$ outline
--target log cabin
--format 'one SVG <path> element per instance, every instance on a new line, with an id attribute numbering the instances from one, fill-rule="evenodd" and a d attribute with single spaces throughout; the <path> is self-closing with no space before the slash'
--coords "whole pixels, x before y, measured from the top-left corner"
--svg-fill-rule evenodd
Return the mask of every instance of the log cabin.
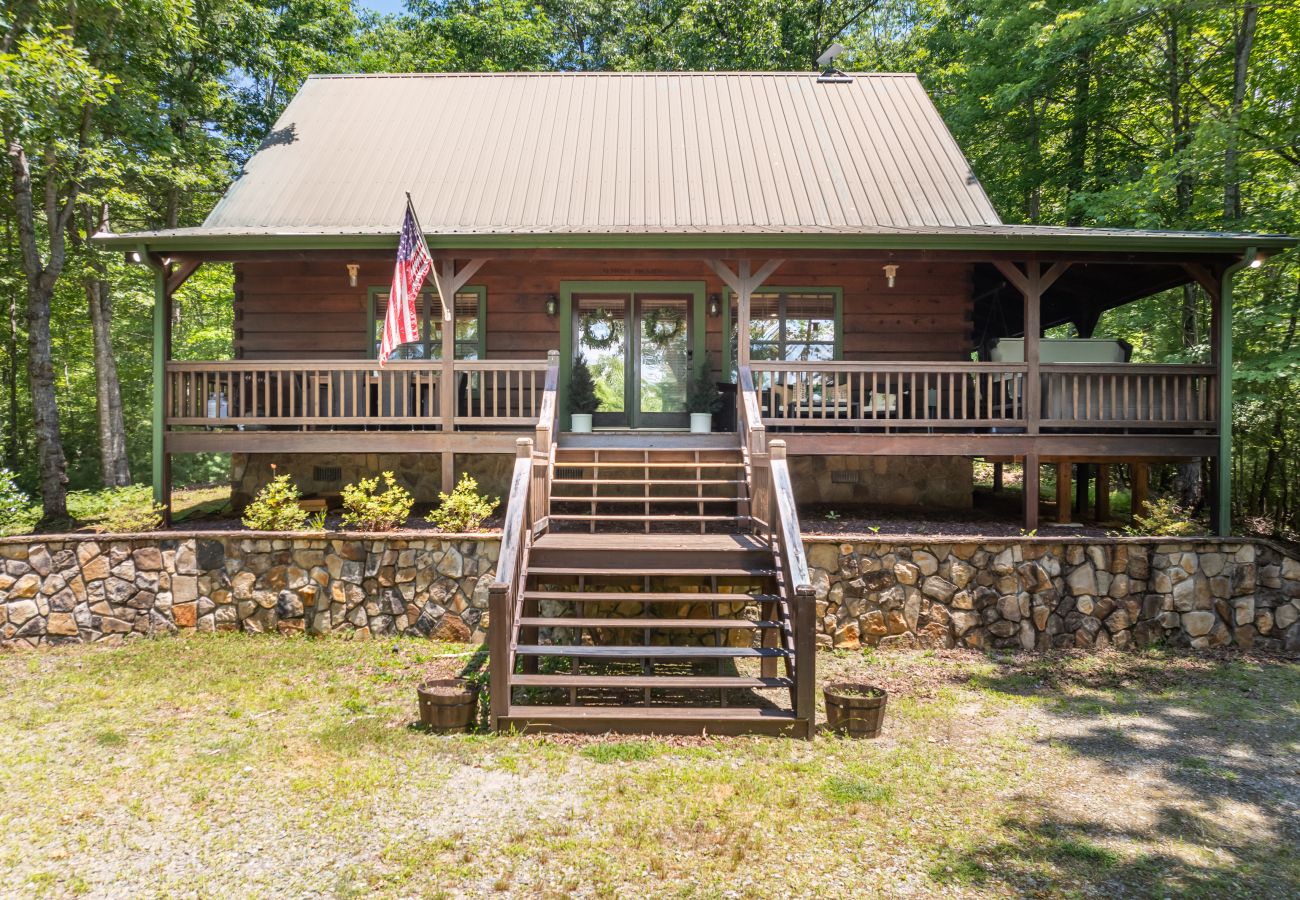
<path id="1" fill-rule="evenodd" d="M 695 730 L 703 720 L 675 708 L 582 707 L 577 694 L 585 686 L 651 695 L 662 666 L 755 655 L 756 676 L 682 674 L 668 686 L 685 690 L 790 689 L 789 717 L 711 708 L 710 729 L 810 731 L 810 602 L 795 509 L 798 502 L 969 507 L 975 458 L 1024 464 L 1024 528 L 1038 528 L 1040 465 L 1058 465 L 1058 516 L 1067 513 L 1070 467 L 1130 465 L 1136 483 L 1152 462 L 1208 460 L 1215 527 L 1228 530 L 1233 273 L 1295 243 L 1285 236 L 1006 225 L 915 75 L 823 73 L 540 73 L 311 76 L 202 226 L 96 237 L 155 270 L 154 491 L 166 503 L 174 454 L 229 452 L 236 497 L 247 499 L 279 465 L 308 493 L 329 494 L 355 478 L 391 468 L 419 500 L 432 501 L 465 471 L 508 499 L 503 550 L 492 602 L 493 722 L 505 726 Z M 1191 282 L 1211 302 L 1210 354 L 1195 365 L 1131 363 L 1121 342 L 1092 339 L 1106 311 Z M 173 360 L 169 332 L 173 294 L 205 263 L 233 265 L 234 352 L 228 360 Z M 617 579 L 647 606 L 679 595 L 684 578 L 713 606 L 674 627 L 717 636 L 709 646 L 616 646 L 593 640 L 612 620 L 589 612 Z M 436 263 L 422 297 L 421 336 L 381 367 L 375 359 L 408 192 Z M 591 434 L 572 432 L 568 393 L 577 358 L 591 371 L 600 402 Z M 688 433 L 690 388 L 706 368 L 722 388 L 710 435 Z M 537 610 L 571 600 L 578 645 L 548 643 L 558 620 Z M 737 590 L 762 608 L 739 641 L 726 613 Z M 516 690 L 568 692 L 567 712 L 518 703 Z M 579 669 L 583 654 L 636 671 L 595 676 Z M 539 674 L 539 660 L 558 654 L 573 662 L 572 674 Z"/>

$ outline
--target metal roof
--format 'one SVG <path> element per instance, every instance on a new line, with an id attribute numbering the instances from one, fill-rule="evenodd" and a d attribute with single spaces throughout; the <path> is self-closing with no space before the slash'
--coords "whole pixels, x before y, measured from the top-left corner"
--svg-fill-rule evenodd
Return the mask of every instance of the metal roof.
<path id="1" fill-rule="evenodd" d="M 411 192 L 423 228 L 429 232 L 721 231 L 813 231 L 999 224 L 999 217 L 916 76 L 909 74 L 856 74 L 847 82 L 819 82 L 815 73 L 544 73 L 311 76 L 286 108 L 267 139 L 205 222 L 205 229 L 335 229 L 394 232 L 400 225 L 406 191 Z"/>

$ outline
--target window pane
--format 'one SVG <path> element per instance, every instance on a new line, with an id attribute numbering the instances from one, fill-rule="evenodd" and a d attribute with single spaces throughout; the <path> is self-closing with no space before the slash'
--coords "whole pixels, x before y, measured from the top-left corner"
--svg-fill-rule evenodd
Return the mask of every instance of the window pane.
<path id="1" fill-rule="evenodd" d="M 834 359 L 836 296 L 829 292 L 769 292 L 755 293 L 751 299 L 751 315 L 749 331 L 751 358 L 758 360 L 780 359 L 794 361 Z M 731 345 L 734 359 L 738 330 L 737 305 L 733 296 L 731 308 L 732 322 Z"/>

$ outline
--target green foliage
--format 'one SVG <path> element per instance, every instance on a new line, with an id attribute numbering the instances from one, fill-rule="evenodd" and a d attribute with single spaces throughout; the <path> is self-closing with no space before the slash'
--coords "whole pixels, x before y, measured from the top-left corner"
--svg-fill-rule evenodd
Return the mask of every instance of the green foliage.
<path id="1" fill-rule="evenodd" d="M 1131 526 L 1126 527 L 1125 533 L 1137 536 L 1185 536 L 1206 534 L 1206 526 L 1194 520 L 1191 512 L 1179 505 L 1173 497 L 1165 496 L 1149 502 L 1146 515 L 1135 515 Z"/>
<path id="2" fill-rule="evenodd" d="M 450 495 L 440 491 L 441 505 L 429 514 L 425 520 L 441 531 L 451 533 L 472 533 L 482 530 L 482 522 L 490 516 L 500 503 L 500 498 L 488 499 L 486 495 L 479 494 L 477 481 L 467 473 L 463 473 L 458 483 Z"/>
<path id="3" fill-rule="evenodd" d="M 722 397 L 713 376 L 713 371 L 710 356 L 706 353 L 697 366 L 691 382 L 687 402 L 689 413 L 716 413 L 722 408 Z"/>
<path id="4" fill-rule="evenodd" d="M 599 401 L 597 397 L 590 369 L 583 356 L 579 355 L 574 360 L 569 384 L 568 397 L 568 404 L 570 413 L 586 414 L 595 413 L 599 407 Z"/>
<path id="5" fill-rule="evenodd" d="M 133 533 L 153 531 L 162 525 L 163 507 L 154 503 L 151 486 L 138 484 L 119 488 L 111 488 L 98 491 L 73 492 L 68 495 L 68 513 L 74 520 L 88 523 L 95 531 L 109 533 Z"/>
<path id="6" fill-rule="evenodd" d="M 274 476 L 247 506 L 242 517 L 242 523 L 249 529 L 261 531 L 299 531 L 307 528 L 308 514 L 299 504 L 302 495 L 288 473 Z"/>
<path id="7" fill-rule="evenodd" d="M 390 531 L 405 524 L 414 502 L 410 494 L 396 483 L 394 473 L 387 471 L 379 478 L 360 479 L 356 484 L 345 486 L 342 491 L 344 510 L 342 521 L 344 525 L 352 525 L 363 531 L 372 532 Z M 381 477 L 387 486 L 385 490 L 379 491 Z"/>
<path id="8" fill-rule="evenodd" d="M 17 486 L 14 473 L 0 466 L 0 536 L 26 533 L 32 530 L 39 520 L 40 510 L 32 504 L 31 498 Z"/>

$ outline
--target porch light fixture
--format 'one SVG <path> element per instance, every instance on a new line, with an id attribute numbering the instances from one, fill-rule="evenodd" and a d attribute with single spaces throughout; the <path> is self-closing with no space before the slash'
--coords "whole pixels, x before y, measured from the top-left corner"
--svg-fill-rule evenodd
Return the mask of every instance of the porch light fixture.
<path id="1" fill-rule="evenodd" d="M 717 318 L 721 313 L 719 296 L 716 294 L 710 294 L 707 311 L 709 317 Z"/>
<path id="2" fill-rule="evenodd" d="M 894 288 L 896 276 L 899 268 L 898 264 L 888 264 L 883 266 L 883 269 L 886 277 L 888 288 Z"/>
<path id="3" fill-rule="evenodd" d="M 1259 251 L 1254 257 L 1249 264 L 1249 268 L 1258 268 L 1262 266 L 1265 258 L 1265 254 Z"/>
<path id="4" fill-rule="evenodd" d="M 347 272 L 348 272 L 349 284 L 352 288 L 358 286 L 358 282 L 359 264 L 351 263 L 346 265 Z"/>
<path id="5" fill-rule="evenodd" d="M 558 311 L 558 301 L 556 295 L 549 295 L 545 303 L 545 311 L 547 316 L 552 318 L 556 316 Z"/>

